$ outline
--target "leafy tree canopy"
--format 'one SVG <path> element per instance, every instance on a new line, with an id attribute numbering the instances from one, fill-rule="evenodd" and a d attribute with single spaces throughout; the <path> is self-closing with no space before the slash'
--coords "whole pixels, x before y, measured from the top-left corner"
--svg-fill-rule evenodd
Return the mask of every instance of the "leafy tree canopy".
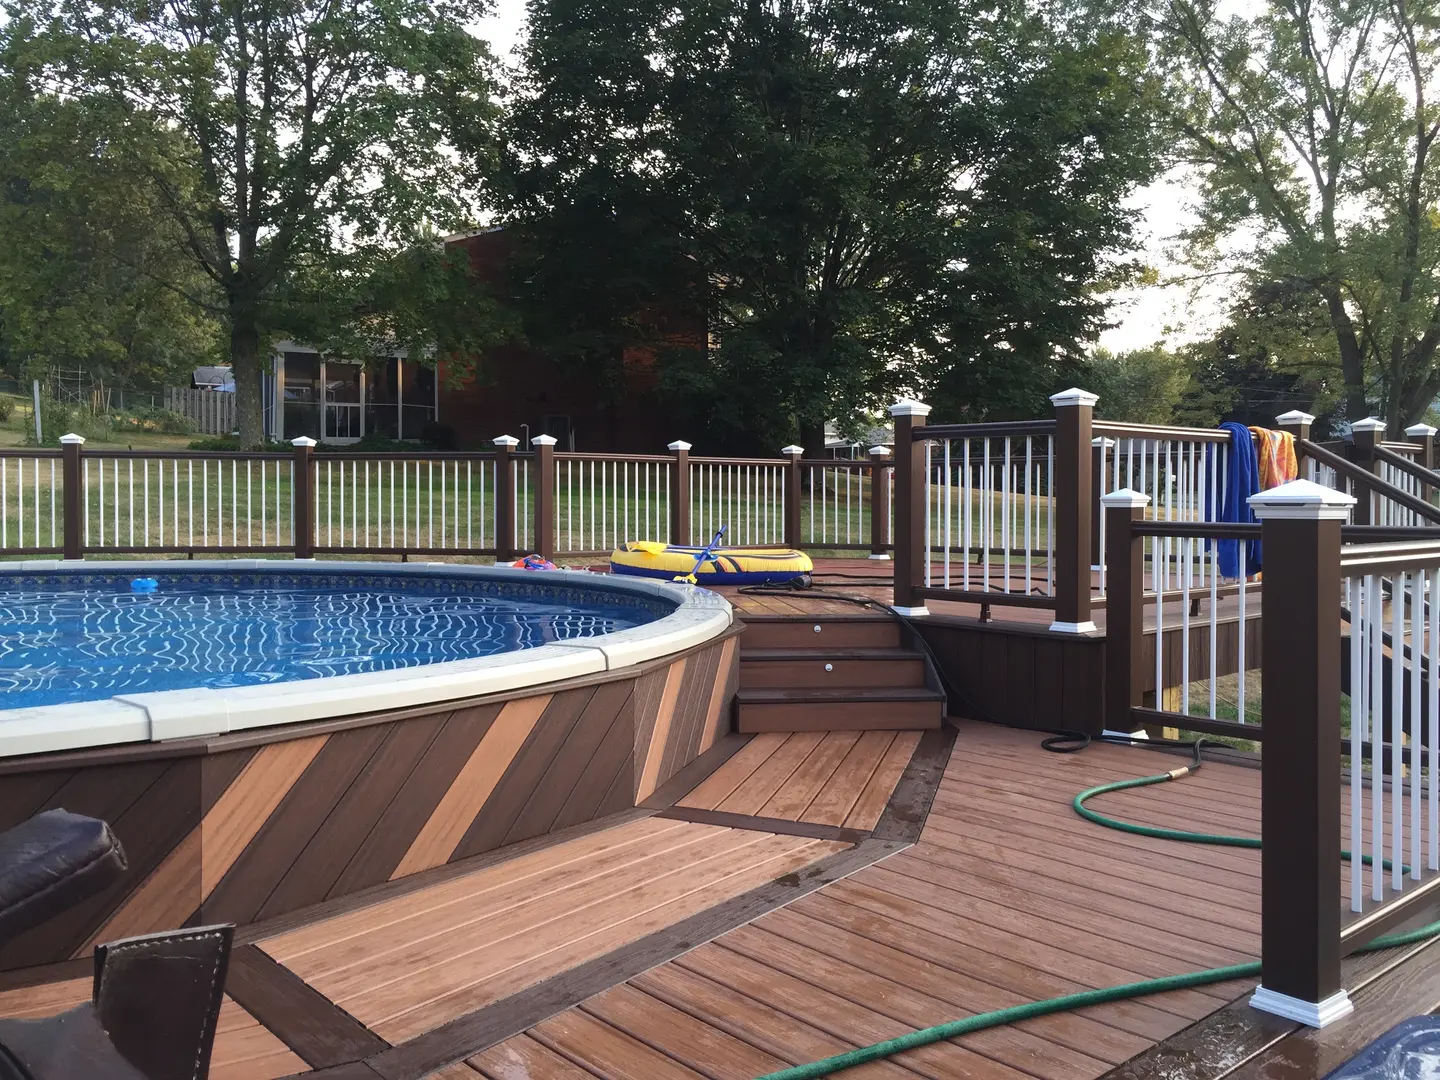
<path id="1" fill-rule="evenodd" d="M 379 320 L 365 302 L 398 288 L 393 259 L 412 245 L 433 247 L 433 232 L 469 220 L 494 116 L 489 52 L 466 28 L 484 13 L 484 0 L 241 0 L 218 6 L 202 0 L 149 4 L 102 0 L 11 0 L 0 64 L 33 92 L 76 101 L 108 117 L 113 153 L 147 181 L 190 264 L 210 282 L 206 293 L 189 296 L 222 324 L 235 370 L 241 442 L 260 442 L 260 362 L 269 338 L 347 325 L 351 340 L 365 328 L 399 329 L 452 281 L 444 257 L 421 255 L 412 266 L 439 272 L 441 284 L 409 277 L 403 315 Z M 437 334 L 429 354 L 466 344 Z M 436 329 L 463 331 L 463 320 Z M 395 344 L 379 333 L 376 348 Z"/>
<path id="2" fill-rule="evenodd" d="M 218 324 L 185 298 L 192 291 L 213 302 L 206 280 L 186 262 L 178 246 L 178 235 L 149 188 L 114 150 L 105 113 L 90 109 L 85 102 L 33 95 L 0 74 L 0 260 L 0 335 L 10 373 L 36 377 L 53 365 L 84 369 L 103 381 L 155 386 L 188 377 L 187 368 L 215 360 L 219 345 Z"/>
<path id="3" fill-rule="evenodd" d="M 1168 0 L 1158 10 L 1176 91 L 1175 117 L 1185 158 L 1202 179 L 1200 226 L 1189 236 L 1193 257 L 1208 271 L 1238 273 L 1250 287 L 1303 285 L 1321 308 L 1343 379 L 1345 413 L 1351 421 L 1376 412 L 1385 417 L 1393 434 L 1422 415 L 1440 391 L 1440 161 L 1435 144 L 1440 132 L 1440 107 L 1434 99 L 1440 54 L 1440 5 L 1433 0 L 1265 0 L 1224 18 L 1215 0 Z"/>
<path id="4" fill-rule="evenodd" d="M 518 283 L 537 340 L 593 366 L 619 363 L 619 345 L 646 334 L 665 340 L 644 299 L 662 296 L 704 313 L 708 339 L 673 349 L 663 370 L 667 388 L 704 405 L 713 432 L 746 432 L 762 446 L 797 437 L 816 447 L 824 419 L 865 413 L 901 390 L 925 392 L 944 415 L 980 417 L 1036 408 L 1103 324 L 1104 304 L 1095 291 L 1107 274 L 1122 275 L 1131 232 L 1122 197 L 1155 169 L 1154 84 L 1147 74 L 1145 45 L 1123 22 L 1097 6 L 1069 5 L 1063 27 L 1036 4 L 916 0 L 531 0 L 531 27 L 509 130 L 507 212 L 527 232 L 530 264 Z"/>

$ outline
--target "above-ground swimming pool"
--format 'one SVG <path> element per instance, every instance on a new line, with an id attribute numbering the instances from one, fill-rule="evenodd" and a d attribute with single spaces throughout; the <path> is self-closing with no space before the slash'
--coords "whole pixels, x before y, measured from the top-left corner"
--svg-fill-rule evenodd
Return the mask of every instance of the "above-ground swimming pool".
<path id="1" fill-rule="evenodd" d="M 677 605 L 655 597 L 525 581 L 396 574 L 158 573 L 147 578 L 111 573 L 0 576 L 0 701 L 10 708 L 95 700 L 117 695 L 199 687 L 226 688 L 338 676 L 462 660 L 628 630 L 671 614 Z M 155 581 L 154 591 L 136 591 L 131 582 Z"/>
<path id="2" fill-rule="evenodd" d="M 219 563 L 21 564 L 0 573 L 0 756 L 141 740 L 215 734 L 245 728 L 336 717 L 482 695 L 624 667 L 691 647 L 729 628 L 730 605 L 703 589 L 570 572 L 427 564 L 266 563 L 249 560 Z M 132 581 L 154 579 L 154 592 L 135 591 Z"/>

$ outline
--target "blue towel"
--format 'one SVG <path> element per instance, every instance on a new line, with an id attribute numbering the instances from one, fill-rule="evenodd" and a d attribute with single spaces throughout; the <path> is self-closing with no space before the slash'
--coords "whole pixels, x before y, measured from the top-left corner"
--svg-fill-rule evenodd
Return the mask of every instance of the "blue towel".
<path id="1" fill-rule="evenodd" d="M 1260 490 L 1259 468 L 1251 431 L 1244 425 L 1232 421 L 1219 426 L 1230 434 L 1230 441 L 1226 449 L 1226 480 L 1219 507 L 1210 507 L 1206 518 L 1223 522 L 1250 523 L 1256 521 L 1247 499 Z M 1239 540 L 1219 540 L 1218 545 L 1218 562 L 1222 576 L 1233 578 L 1240 576 Z M 1247 551 L 1245 576 L 1249 576 L 1259 572 L 1263 563 L 1260 541 L 1245 542 Z"/>

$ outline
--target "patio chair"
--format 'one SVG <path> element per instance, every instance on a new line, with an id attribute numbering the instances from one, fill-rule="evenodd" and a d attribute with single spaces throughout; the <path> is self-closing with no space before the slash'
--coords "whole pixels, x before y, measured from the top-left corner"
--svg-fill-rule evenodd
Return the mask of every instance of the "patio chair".
<path id="1" fill-rule="evenodd" d="M 208 1076 L 210 1056 L 222 1000 L 233 927 L 214 925 L 117 940 L 95 948 L 92 1001 L 61 1014 L 38 1020 L 0 1019 L 0 1080 L 203 1080 Z M 100 892 L 127 871 L 122 846 L 104 821 L 52 809 L 0 834 L 0 944 Z"/>

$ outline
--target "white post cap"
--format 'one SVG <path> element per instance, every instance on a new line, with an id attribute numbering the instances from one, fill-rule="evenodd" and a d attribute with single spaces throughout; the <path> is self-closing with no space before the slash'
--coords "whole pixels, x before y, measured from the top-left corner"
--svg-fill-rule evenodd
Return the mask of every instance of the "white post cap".
<path id="1" fill-rule="evenodd" d="M 1282 424 L 1289 424 L 1306 425 L 1311 424 L 1315 420 L 1314 416 L 1297 409 L 1298 410 L 1292 410 L 1277 416 L 1276 422 Z"/>
<path id="2" fill-rule="evenodd" d="M 1116 440 L 1100 436 L 1092 439 L 1091 447 L 1101 447 L 1107 449 L 1113 448 L 1116 444 Z"/>
<path id="3" fill-rule="evenodd" d="M 1423 438 L 1428 437 L 1433 437 L 1437 432 L 1437 428 L 1421 423 L 1405 428 L 1404 433 L 1406 436 Z"/>
<path id="4" fill-rule="evenodd" d="M 1088 406 L 1093 407 L 1099 400 L 1098 395 L 1073 386 L 1072 388 L 1050 396 L 1049 401 L 1056 406 Z"/>
<path id="5" fill-rule="evenodd" d="M 1152 499 L 1147 495 L 1132 489 L 1126 488 L 1102 495 L 1099 501 L 1104 508 L 1141 508 L 1148 507 Z"/>
<path id="6" fill-rule="evenodd" d="M 869 448 L 868 453 L 873 456 L 888 456 L 892 451 L 889 446 L 878 445 Z"/>
<path id="7" fill-rule="evenodd" d="M 74 433 L 68 433 L 60 437 L 59 442 L 64 445 L 81 445 L 87 441 L 84 437 Z"/>
<path id="8" fill-rule="evenodd" d="M 682 440 L 678 440 L 668 444 L 667 449 L 673 452 L 688 451 L 692 449 L 692 444 Z"/>
<path id="9" fill-rule="evenodd" d="M 532 445 L 547 446 L 554 446 L 558 441 L 555 437 L 545 434 L 535 436 L 531 439 Z"/>
<path id="10" fill-rule="evenodd" d="M 503 435 L 493 439 L 493 444 L 499 447 L 504 447 L 513 448 L 519 445 L 519 440 L 513 436 Z"/>
<path id="11" fill-rule="evenodd" d="M 804 452 L 804 447 L 792 444 L 782 448 L 781 453 L 787 456 L 796 457 L 802 456 Z"/>
<path id="12" fill-rule="evenodd" d="M 291 444 L 296 447 L 313 447 L 317 445 L 317 440 L 306 436 L 301 436 L 291 440 Z"/>
<path id="13" fill-rule="evenodd" d="M 928 416 L 931 411 L 931 406 L 913 398 L 901 398 L 889 407 L 889 412 L 893 417 L 906 416 L 917 416 L 923 418 Z"/>
<path id="14" fill-rule="evenodd" d="M 1373 417 L 1369 417 L 1352 423 L 1351 427 L 1353 431 L 1384 431 L 1386 425 L 1384 421 L 1377 419 Z"/>
<path id="15" fill-rule="evenodd" d="M 1246 501 L 1258 519 L 1344 520 L 1357 500 L 1353 496 L 1307 480 L 1296 480 L 1250 496 Z"/>

